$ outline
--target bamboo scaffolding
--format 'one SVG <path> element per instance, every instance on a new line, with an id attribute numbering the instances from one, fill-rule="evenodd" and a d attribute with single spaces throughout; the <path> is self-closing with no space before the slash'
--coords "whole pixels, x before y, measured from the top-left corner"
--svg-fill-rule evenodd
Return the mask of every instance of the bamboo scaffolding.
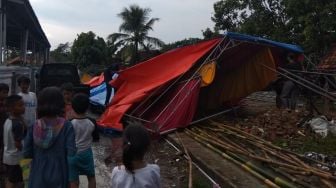
<path id="1" fill-rule="evenodd" d="M 223 152 L 222 152 L 234 159 L 238 161 L 242 164 L 248 167 L 261 175 L 266 178 L 273 181 L 276 184 L 281 187 L 291 188 L 295 188 L 296 187 L 285 180 L 279 177 L 275 177 L 266 172 L 253 164 L 249 161 L 247 161 L 230 152 L 227 153 Z M 186 133 L 189 134 L 193 135 L 194 137 L 198 137 L 209 142 L 205 137 L 196 135 L 196 134 L 191 131 L 187 130 L 186 129 Z M 216 142 L 211 143 L 214 144 L 218 146 L 220 146 L 220 144 L 216 144 Z M 249 155 L 248 153 L 247 155 Z"/>
<path id="2" fill-rule="evenodd" d="M 271 167 L 271 169 L 285 177 L 290 180 L 294 183 L 298 184 L 303 187 L 306 188 L 311 188 L 311 185 L 298 179 L 287 173 L 277 168 Z"/>
<path id="3" fill-rule="evenodd" d="M 334 186 L 329 182 L 323 179 L 321 179 L 321 182 L 328 188 L 335 188 L 335 186 Z"/>
<path id="4" fill-rule="evenodd" d="M 278 152 L 273 151 L 259 144 L 254 142 L 250 142 L 250 144 L 259 148 L 264 152 L 266 151 L 268 153 L 275 157 L 280 159 L 293 165 L 294 165 L 298 164 L 296 163 L 288 157 Z M 253 153 L 246 150 L 237 144 L 233 142 L 221 135 L 217 134 L 215 134 L 219 137 L 225 140 L 229 143 L 227 144 L 231 144 L 231 147 L 235 148 L 239 148 L 241 151 L 245 151 L 246 153 L 255 154 L 253 151 Z M 220 143 L 225 143 L 215 137 L 204 131 L 198 128 L 196 128 L 201 134 L 206 135 L 207 135 L 212 138 L 217 140 Z"/>
<path id="5" fill-rule="evenodd" d="M 196 134 L 188 130 L 186 130 L 186 133 L 192 134 L 193 136 L 212 144 L 216 145 L 216 146 L 220 147 L 228 152 L 231 152 L 235 154 L 239 154 L 250 158 L 256 160 L 267 163 L 269 164 L 287 168 L 294 170 L 309 172 L 316 176 L 329 180 L 336 180 L 336 177 L 328 173 L 323 173 L 316 170 L 312 168 L 308 169 L 304 167 L 302 167 L 291 165 L 284 163 L 268 159 L 250 154 L 246 154 L 246 153 L 234 148 L 227 147 L 212 140 L 203 136 L 199 135 Z"/>
<path id="6" fill-rule="evenodd" d="M 192 161 L 188 151 L 187 150 L 178 132 L 176 132 L 176 135 L 181 145 L 182 146 L 185 153 L 186 154 L 189 166 L 189 177 L 188 188 L 192 188 L 192 181 L 193 183 L 192 178 L 193 180 L 192 175 Z"/>
<path id="7" fill-rule="evenodd" d="M 305 157 L 293 152 L 282 148 L 274 145 L 273 144 L 258 137 L 254 135 L 248 133 L 239 129 L 234 127 L 228 126 L 224 124 L 213 121 L 211 121 L 211 124 L 215 126 L 228 129 L 232 132 L 235 131 L 240 134 L 243 134 L 244 136 L 239 135 L 235 134 L 231 134 L 233 135 L 243 139 L 245 139 L 258 142 L 269 147 L 273 149 L 275 149 L 281 152 L 293 155 L 301 159 L 307 160 L 314 163 L 323 165 L 324 166 L 329 167 L 331 166 L 325 163 L 308 158 Z M 216 129 L 216 131 L 222 132 L 226 132 L 220 129 Z"/>
<path id="8" fill-rule="evenodd" d="M 265 147 L 258 144 L 262 144 L 263 143 L 256 140 L 250 139 L 246 137 L 245 136 L 245 141 L 252 143 L 256 146 L 261 146 L 261 148 L 270 153 L 273 154 L 277 155 L 276 157 L 281 159 L 295 166 L 297 166 L 297 163 L 294 162 L 294 160 L 291 160 L 286 157 L 286 156 L 290 155 L 294 156 L 294 155 L 290 153 L 287 154 L 289 155 L 281 154 L 282 149 L 276 154 L 272 152 L 269 151 L 272 151 L 268 149 L 271 149 L 266 147 L 270 145 L 268 143 Z M 315 169 L 314 167 L 314 171 L 318 172 L 319 173 L 327 175 L 325 176 L 330 176 L 330 174 L 326 172 L 319 169 Z M 310 166 L 305 164 L 303 166 L 310 170 L 311 170 L 311 168 Z M 301 163 L 299 164 L 304 164 L 302 161 L 299 162 L 299 159 L 295 156 L 297 160 L 295 161 L 297 162 Z M 235 134 L 231 132 L 230 131 L 230 135 L 232 135 L 236 136 L 241 137 L 241 136 Z M 223 132 L 221 133 L 226 133 L 226 131 L 222 131 Z M 215 130 L 217 131 L 221 131 L 221 130 Z M 273 146 L 272 148 L 274 148 Z M 321 164 L 320 162 L 319 164 Z M 275 147 L 276 149 L 276 146 Z"/>
<path id="9" fill-rule="evenodd" d="M 268 186 L 274 188 L 280 188 L 279 186 L 275 184 L 271 181 L 263 176 L 257 172 L 253 170 L 247 166 L 243 164 L 242 164 L 225 153 L 214 147 L 210 144 L 202 142 L 203 141 L 196 137 L 193 137 L 193 138 L 207 147 L 212 150 L 219 154 L 226 159 L 230 161 L 239 166 L 249 173 L 254 176 L 258 179 L 260 180 Z M 189 134 L 188 132 L 187 134 Z"/>

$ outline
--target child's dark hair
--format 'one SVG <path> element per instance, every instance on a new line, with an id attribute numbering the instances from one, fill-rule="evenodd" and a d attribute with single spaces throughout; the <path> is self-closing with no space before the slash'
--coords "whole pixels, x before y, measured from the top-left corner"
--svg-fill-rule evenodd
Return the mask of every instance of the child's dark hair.
<path id="1" fill-rule="evenodd" d="M 7 91 L 8 92 L 9 91 L 9 87 L 8 84 L 2 83 L 0 83 L 0 91 Z"/>
<path id="2" fill-rule="evenodd" d="M 30 78 L 29 78 L 25 76 L 23 76 L 19 77 L 19 79 L 17 81 L 18 85 L 21 85 L 23 83 L 30 84 Z"/>
<path id="3" fill-rule="evenodd" d="M 66 91 L 73 92 L 74 91 L 74 87 L 72 83 L 70 82 L 66 82 L 68 83 L 65 83 L 61 85 L 61 89 L 62 91 Z"/>
<path id="4" fill-rule="evenodd" d="M 9 108 L 15 105 L 15 103 L 23 99 L 22 98 L 22 97 L 18 95 L 15 94 L 13 95 L 8 96 L 5 100 L 5 105 L 8 109 Z"/>
<path id="5" fill-rule="evenodd" d="M 64 110 L 65 105 L 64 103 L 64 99 L 60 89 L 56 87 L 45 87 L 40 93 L 38 97 L 38 105 L 37 109 L 38 117 L 40 118 L 46 116 L 57 116 L 62 114 Z"/>
<path id="6" fill-rule="evenodd" d="M 129 125 L 128 125 L 124 131 L 123 136 L 123 155 L 122 157 L 124 166 L 129 172 L 134 173 L 134 168 L 132 164 L 132 161 L 137 160 L 143 160 L 145 154 L 149 148 L 150 144 L 150 137 L 148 132 L 145 128 L 144 126 L 139 123 L 133 123 Z"/>
<path id="7" fill-rule="evenodd" d="M 84 114 L 87 110 L 89 107 L 89 99 L 88 95 L 82 93 L 78 93 L 80 94 L 77 94 L 73 97 L 72 102 L 72 107 L 74 111 L 78 114 Z"/>

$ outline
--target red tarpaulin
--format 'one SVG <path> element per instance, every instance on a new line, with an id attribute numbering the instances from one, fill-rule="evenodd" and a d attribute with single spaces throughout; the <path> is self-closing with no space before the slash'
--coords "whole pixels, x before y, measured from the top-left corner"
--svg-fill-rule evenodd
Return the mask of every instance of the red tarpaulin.
<path id="1" fill-rule="evenodd" d="M 118 79 L 112 81 L 112 85 L 117 88 L 117 92 L 108 108 L 105 111 L 98 122 L 99 125 L 104 128 L 112 128 L 118 130 L 122 130 L 122 125 L 120 121 L 123 116 L 132 105 L 133 104 L 139 102 L 151 93 L 154 89 L 188 71 L 195 63 L 215 46 L 222 39 L 216 39 L 203 42 L 197 44 L 169 51 L 156 57 L 120 72 Z"/>
<path id="2" fill-rule="evenodd" d="M 179 128 L 186 127 L 192 120 L 197 107 L 198 100 L 200 88 L 200 78 L 199 78 L 189 81 L 191 82 L 184 82 L 177 85 L 172 91 L 165 95 L 163 100 L 155 105 L 145 113 L 142 117 L 150 121 L 154 122 L 155 127 L 152 128 L 153 124 L 149 124 L 145 125 L 150 129 L 154 129 L 154 132 L 158 130 L 161 134 Z M 142 114 L 141 110 L 138 114 Z"/>

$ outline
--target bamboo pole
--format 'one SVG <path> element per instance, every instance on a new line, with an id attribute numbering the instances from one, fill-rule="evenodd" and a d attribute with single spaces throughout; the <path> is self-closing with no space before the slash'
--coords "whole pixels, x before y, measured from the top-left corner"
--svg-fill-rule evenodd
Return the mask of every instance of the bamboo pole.
<path id="1" fill-rule="evenodd" d="M 321 179 L 322 184 L 323 184 L 328 188 L 335 188 L 335 186 L 334 186 L 329 182 L 327 180 Z"/>
<path id="2" fill-rule="evenodd" d="M 335 178 L 335 176 L 333 176 L 329 173 L 321 170 L 319 169 L 313 168 L 307 165 L 304 165 L 305 168 L 307 168 L 306 171 L 314 171 L 314 172 L 317 176 L 324 177 L 328 177 L 332 176 L 332 178 Z M 260 144 L 262 143 L 256 140 L 249 139 L 247 136 L 245 140 L 255 144 Z M 282 159 L 291 164 L 295 166 L 299 165 L 296 163 L 293 163 L 293 161 L 283 158 Z M 239 135 L 232 133 L 230 133 L 230 135 L 234 135 L 240 137 Z M 279 152 L 284 151 L 288 151 L 286 150 L 279 150 Z M 288 155 L 291 155 L 291 153 L 288 153 Z M 278 156 L 277 157 L 279 158 L 281 154 Z M 266 149 L 266 147 L 263 148 Z M 303 163 L 302 161 L 301 164 Z M 247 134 L 249 134 L 248 132 Z M 268 146 L 267 144 L 266 146 Z M 297 166 L 299 167 L 301 166 Z"/>
<path id="3" fill-rule="evenodd" d="M 278 167 L 278 169 L 285 171 L 291 174 L 299 175 L 304 176 L 311 176 L 314 175 L 310 172 L 304 171 L 299 171 L 291 169 L 290 169 L 283 167 Z"/>
<path id="4" fill-rule="evenodd" d="M 291 154 L 299 158 L 303 159 L 308 160 L 317 164 L 320 164 L 324 166 L 330 167 L 331 166 L 325 163 L 308 158 L 307 158 L 296 153 L 282 148 L 274 145 L 273 144 L 262 139 L 254 135 L 248 133 L 239 129 L 234 127 L 228 126 L 224 124 L 213 121 L 211 121 L 211 124 L 216 126 L 218 127 L 230 129 L 247 136 L 243 138 L 250 139 L 255 139 L 255 141 L 259 142 L 266 145 L 267 146 L 277 150 L 284 153 Z M 224 132 L 226 131 L 222 131 L 220 132 Z M 216 131 L 220 131 L 220 128 L 219 130 Z M 236 135 L 234 136 L 238 136 L 239 135 Z M 241 137 L 241 136 L 238 137 L 242 138 Z"/>
<path id="5" fill-rule="evenodd" d="M 253 170 L 247 166 L 243 164 L 242 164 L 225 153 L 219 150 L 211 145 L 207 143 L 203 143 L 199 138 L 195 137 L 193 137 L 195 140 L 201 143 L 210 149 L 221 155 L 221 156 L 239 166 L 260 180 L 267 185 L 274 188 L 281 188 L 268 179 L 264 177 L 260 174 Z M 190 134 L 186 132 L 186 134 L 187 134 L 189 135 Z"/>
<path id="6" fill-rule="evenodd" d="M 250 140 L 246 139 L 246 141 L 250 142 L 253 145 L 257 147 L 263 151 L 263 152 L 268 151 L 266 152 L 271 154 L 271 155 L 280 159 L 295 166 L 298 166 L 300 164 L 308 169 L 312 168 L 308 165 L 307 165 L 296 157 L 292 155 L 288 154 L 288 156 L 284 154 L 278 152 L 276 153 L 268 148 L 262 145 L 258 142 L 254 142 Z M 327 173 L 318 169 L 314 169 L 317 171 L 321 173 L 325 173 L 325 174 Z M 224 137 L 225 136 L 220 135 L 217 133 L 218 136 L 224 139 L 229 140 Z M 294 160 L 293 161 L 293 156 L 296 159 Z M 290 159 L 289 156 L 290 155 Z"/>
<path id="7" fill-rule="evenodd" d="M 192 181 L 193 183 L 192 178 L 193 180 L 192 175 L 192 161 L 188 151 L 187 150 L 181 138 L 178 133 L 179 132 L 175 132 L 178 139 L 180 143 L 183 148 L 184 151 L 187 156 L 189 167 L 189 177 L 188 188 L 192 188 Z"/>
<path id="8" fill-rule="evenodd" d="M 198 128 L 194 128 L 202 135 L 204 135 L 210 137 L 215 140 L 219 143 L 220 143 L 228 147 L 241 150 L 242 151 L 247 153 L 251 153 L 250 152 L 236 144 L 232 142 L 230 143 L 226 143 L 219 139 L 215 137 L 215 136 L 208 133 Z"/>
<path id="9" fill-rule="evenodd" d="M 265 152 L 270 154 L 275 157 L 280 159 L 293 165 L 297 165 L 297 163 L 295 163 L 295 162 L 284 155 L 278 152 L 273 151 L 270 149 L 264 146 L 257 142 L 253 142 L 253 141 L 247 139 L 246 141 L 247 141 L 252 145 L 255 147 L 256 147 L 262 150 L 262 152 Z M 218 136 L 224 139 L 226 137 L 222 136 Z M 227 138 L 226 140 L 228 140 Z"/>
<path id="10" fill-rule="evenodd" d="M 202 138 L 208 142 L 209 142 L 222 148 L 228 151 L 232 152 L 236 154 L 240 154 L 250 158 L 264 162 L 271 164 L 288 168 L 295 170 L 306 171 L 308 171 L 317 176 L 322 177 L 329 180 L 333 180 L 336 181 L 336 177 L 329 174 L 322 173 L 317 171 L 313 169 L 307 169 L 307 168 L 290 165 L 283 163 L 279 162 L 253 155 L 249 154 L 245 154 L 244 152 L 234 149 L 227 147 L 226 147 L 211 140 L 203 137 L 199 135 L 196 135 L 193 133 L 194 136 Z M 191 131 L 186 130 L 186 134 L 187 133 Z"/>
<path id="11" fill-rule="evenodd" d="M 290 180 L 294 183 L 298 184 L 305 188 L 309 188 L 312 186 L 310 185 L 309 184 L 298 179 L 281 170 L 277 168 L 271 167 L 274 171 L 280 174 Z"/>
<path id="12" fill-rule="evenodd" d="M 266 178 L 272 180 L 278 185 L 282 187 L 290 188 L 294 188 L 297 187 L 291 184 L 285 180 L 279 177 L 275 177 L 266 172 L 253 164 L 251 163 L 253 162 L 247 161 L 230 152 L 228 152 L 228 155 L 234 159 L 247 166 L 253 170 L 260 174 Z M 189 132 L 195 136 L 198 136 L 194 133 L 191 133 L 193 132 L 187 130 L 187 134 Z M 201 137 L 201 139 L 204 139 L 204 137 Z"/>
<path id="13" fill-rule="evenodd" d="M 259 148 L 263 150 L 263 151 L 267 151 L 267 153 L 269 153 L 273 156 L 274 156 L 280 159 L 293 165 L 297 166 L 297 162 L 296 164 L 295 162 L 284 155 L 278 152 L 276 154 L 275 152 L 270 149 L 272 148 L 268 148 L 260 143 L 261 142 L 256 142 L 255 140 L 245 139 L 245 141 L 247 141 L 254 146 Z M 227 140 L 229 140 L 224 137 L 225 136 L 219 135 L 217 132 L 216 134 L 221 138 Z M 232 132 L 230 135 L 234 135 Z M 230 141 L 230 142 L 234 143 L 231 141 Z"/>

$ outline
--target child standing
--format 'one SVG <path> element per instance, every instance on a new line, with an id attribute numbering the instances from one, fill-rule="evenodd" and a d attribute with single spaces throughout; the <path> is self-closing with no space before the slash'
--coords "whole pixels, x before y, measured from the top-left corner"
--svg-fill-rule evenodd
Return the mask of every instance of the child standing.
<path id="1" fill-rule="evenodd" d="M 23 154 L 25 158 L 30 158 L 32 159 L 29 178 L 29 188 L 68 188 L 69 183 L 68 178 L 68 164 L 67 157 L 72 156 L 76 153 L 75 142 L 75 136 L 73 128 L 70 122 L 59 116 L 64 111 L 64 100 L 61 91 L 56 87 L 47 87 L 40 92 L 38 99 L 38 105 L 37 110 L 39 119 L 36 122 L 29 130 L 24 143 L 24 149 Z"/>
<path id="2" fill-rule="evenodd" d="M 8 97 L 9 87 L 8 85 L 4 83 L 0 83 L 0 187 L 4 187 L 4 166 L 2 162 L 3 152 L 3 127 L 6 120 L 8 116 L 7 115 L 7 111 L 5 105 L 5 98 Z"/>
<path id="3" fill-rule="evenodd" d="M 74 119 L 70 121 L 73 125 L 75 133 L 77 152 L 75 156 L 69 158 L 69 177 L 71 188 L 78 188 L 79 184 L 79 175 L 86 175 L 88 179 L 88 188 L 95 188 L 96 186 L 94 166 L 93 155 L 91 147 L 95 125 L 86 115 L 89 105 L 89 97 L 84 94 L 76 94 L 72 101 L 72 105 L 74 112 Z"/>
<path id="4" fill-rule="evenodd" d="M 64 112 L 64 116 L 66 120 L 72 119 L 74 114 L 71 102 L 72 100 L 73 95 L 74 91 L 73 84 L 69 82 L 68 83 L 64 83 L 61 87 L 62 92 L 63 94 L 65 106 Z"/>
<path id="5" fill-rule="evenodd" d="M 25 112 L 25 108 L 24 103 L 21 96 L 17 95 L 12 95 L 7 97 L 5 103 L 7 108 L 9 112 L 9 118 L 5 121 L 3 133 L 4 150 L 3 153 L 3 162 L 6 166 L 7 188 L 23 187 L 23 181 L 22 170 L 19 164 L 22 157 L 22 142 L 24 138 L 25 134 L 25 125 L 22 116 Z"/>
<path id="6" fill-rule="evenodd" d="M 9 87 L 8 85 L 4 83 L 0 83 L 0 131 L 1 131 L 3 124 L 7 118 L 7 111 L 5 105 L 5 99 L 8 97 Z M 0 137 L 2 137 L 2 134 L 0 134 Z M 2 142 L 0 139 L 0 143 Z"/>
<path id="7" fill-rule="evenodd" d="M 29 77 L 23 76 L 18 79 L 18 86 L 19 86 L 21 90 L 22 91 L 17 94 L 21 96 L 22 96 L 25 106 L 25 110 L 24 119 L 27 126 L 30 127 L 35 123 L 36 119 L 36 113 L 37 101 L 36 94 L 32 92 L 29 91 L 30 81 Z"/>
<path id="8" fill-rule="evenodd" d="M 112 187 L 115 188 L 145 188 L 143 187 L 159 188 L 161 187 L 160 178 L 160 169 L 158 165 L 152 164 L 147 164 L 144 160 L 145 153 L 148 151 L 150 144 L 150 138 L 149 134 L 145 128 L 141 125 L 128 125 L 124 131 L 123 138 L 124 145 L 123 148 L 123 166 L 119 167 L 115 167 L 112 172 Z"/>

